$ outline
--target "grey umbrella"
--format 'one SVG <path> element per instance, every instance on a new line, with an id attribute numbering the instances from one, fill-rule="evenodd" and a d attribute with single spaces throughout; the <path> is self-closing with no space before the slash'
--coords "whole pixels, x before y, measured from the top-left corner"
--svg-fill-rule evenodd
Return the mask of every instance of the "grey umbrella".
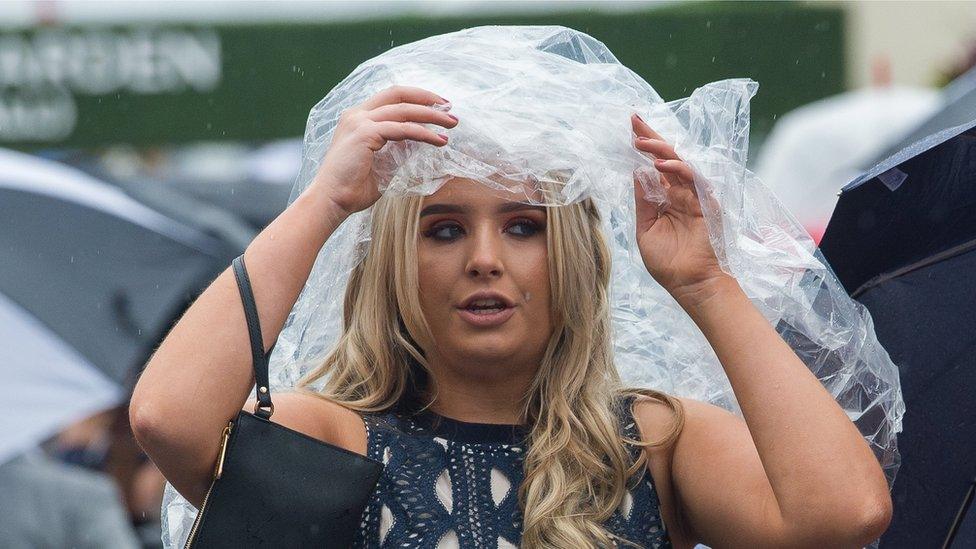
<path id="1" fill-rule="evenodd" d="M 203 287 L 227 266 L 239 247 L 175 220 L 129 197 L 121 190 L 64 165 L 15 152 L 0 150 L 0 294 L 17 304 L 109 378 L 122 383 L 142 364 L 177 316 Z"/>

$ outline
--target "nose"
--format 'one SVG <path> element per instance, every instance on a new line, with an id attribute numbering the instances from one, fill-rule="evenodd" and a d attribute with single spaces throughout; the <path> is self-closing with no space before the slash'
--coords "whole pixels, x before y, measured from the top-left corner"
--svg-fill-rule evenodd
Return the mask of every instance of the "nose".
<path id="1" fill-rule="evenodd" d="M 467 274 L 474 278 L 492 277 L 497 278 L 503 274 L 503 264 L 501 254 L 501 238 L 490 229 L 485 228 L 477 231 L 475 235 L 467 241 L 471 243 L 466 270 Z"/>

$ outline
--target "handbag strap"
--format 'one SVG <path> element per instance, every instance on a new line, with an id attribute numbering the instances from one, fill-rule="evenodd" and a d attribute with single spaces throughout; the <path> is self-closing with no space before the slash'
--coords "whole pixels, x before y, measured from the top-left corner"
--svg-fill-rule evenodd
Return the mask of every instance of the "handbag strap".
<path id="1" fill-rule="evenodd" d="M 241 297 L 248 329 L 256 387 L 257 402 L 254 413 L 265 419 L 269 419 L 273 413 L 274 407 L 271 398 L 269 379 L 269 357 L 274 347 L 276 342 L 272 344 L 267 353 L 264 352 L 263 341 L 256 304 L 244 261 L 243 253 L 232 261 L 236 280 Z"/>

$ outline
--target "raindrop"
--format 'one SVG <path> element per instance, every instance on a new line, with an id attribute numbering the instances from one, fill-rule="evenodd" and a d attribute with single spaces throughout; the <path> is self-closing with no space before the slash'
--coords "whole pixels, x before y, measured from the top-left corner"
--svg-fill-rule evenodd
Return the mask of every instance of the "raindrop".
<path id="1" fill-rule="evenodd" d="M 72 256 L 74 255 L 70 256 L 70 259 L 69 261 L 72 265 L 74 262 L 74 256 Z"/>
<path id="2" fill-rule="evenodd" d="M 712 56 L 711 61 L 713 63 L 715 63 L 716 57 L 714 56 Z"/>
<path id="3" fill-rule="evenodd" d="M 710 20 L 709 19 L 706 23 L 706 29 L 710 29 L 712 25 L 712 21 Z"/>
<path id="4" fill-rule="evenodd" d="M 821 73 L 821 77 L 822 79 L 825 78 L 826 74 L 825 71 L 822 71 Z"/>

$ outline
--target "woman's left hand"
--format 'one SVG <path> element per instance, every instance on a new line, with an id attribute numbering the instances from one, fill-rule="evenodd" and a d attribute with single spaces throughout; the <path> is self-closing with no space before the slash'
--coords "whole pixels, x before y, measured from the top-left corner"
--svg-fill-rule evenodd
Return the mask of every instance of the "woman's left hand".
<path id="1" fill-rule="evenodd" d="M 694 293 L 714 280 L 730 278 L 721 269 L 710 241 L 694 182 L 694 173 L 690 166 L 678 157 L 672 146 L 635 114 L 631 117 L 637 150 L 652 155 L 670 204 L 664 209 L 644 199 L 644 191 L 635 175 L 634 181 L 637 241 L 644 264 L 650 274 L 680 302 L 683 296 Z"/>

